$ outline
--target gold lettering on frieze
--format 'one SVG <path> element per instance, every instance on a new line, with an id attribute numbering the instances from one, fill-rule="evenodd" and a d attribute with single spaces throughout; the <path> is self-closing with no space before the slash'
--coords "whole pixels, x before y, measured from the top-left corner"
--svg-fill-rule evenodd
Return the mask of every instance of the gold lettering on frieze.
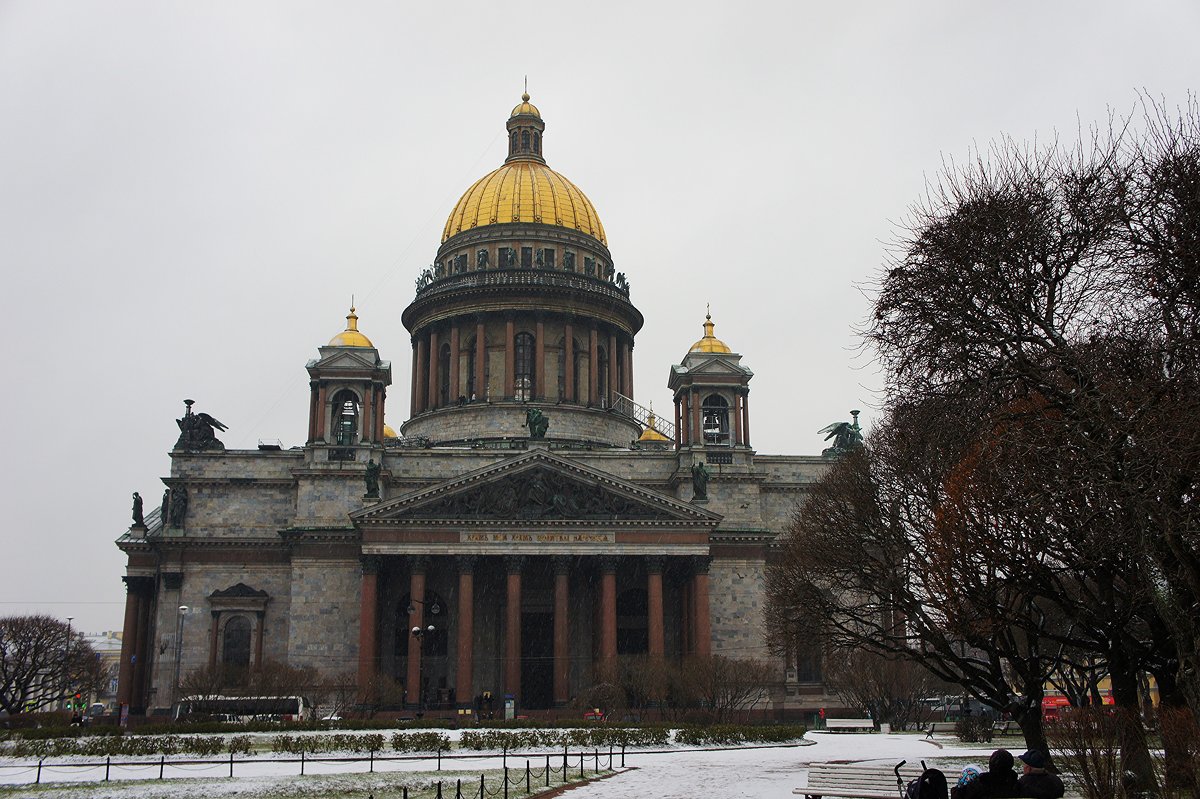
<path id="1" fill-rule="evenodd" d="M 496 532 L 490 533 L 460 532 L 460 543 L 487 544 L 507 544 L 511 543 L 532 544 L 615 544 L 615 533 L 514 533 Z"/>

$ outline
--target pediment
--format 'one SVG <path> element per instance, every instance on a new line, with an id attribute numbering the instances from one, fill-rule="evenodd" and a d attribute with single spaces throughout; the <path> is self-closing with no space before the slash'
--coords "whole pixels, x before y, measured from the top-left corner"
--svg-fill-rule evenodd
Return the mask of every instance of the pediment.
<path id="1" fill-rule="evenodd" d="M 720 356 L 707 358 L 704 362 L 687 367 L 690 374 L 718 375 L 734 375 L 741 376 L 754 374 L 747 368 L 742 366 L 737 362 Z"/>
<path id="2" fill-rule="evenodd" d="M 426 489 L 355 512 L 351 516 L 356 523 L 396 523 L 455 520 L 465 524 L 509 522 L 525 525 L 609 522 L 660 523 L 691 526 L 712 527 L 720 522 L 721 516 L 568 459 L 538 450 L 461 476 Z"/>
<path id="3" fill-rule="evenodd" d="M 324 370 L 332 369 L 339 370 L 372 370 L 380 366 L 374 349 L 346 349 L 338 348 L 331 353 L 327 355 L 322 347 L 322 357 L 311 364 L 310 368 L 315 367 Z"/>

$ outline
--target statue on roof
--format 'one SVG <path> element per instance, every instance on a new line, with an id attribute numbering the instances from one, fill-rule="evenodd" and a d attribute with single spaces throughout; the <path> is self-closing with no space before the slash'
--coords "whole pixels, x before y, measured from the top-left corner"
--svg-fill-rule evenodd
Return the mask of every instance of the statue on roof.
<path id="1" fill-rule="evenodd" d="M 707 501 L 707 485 L 710 475 L 704 461 L 696 461 L 691 468 L 691 473 L 693 485 L 693 500 Z"/>
<path id="2" fill-rule="evenodd" d="M 195 400 L 185 399 L 185 417 L 176 420 L 180 430 L 180 435 L 173 449 L 195 452 L 209 450 L 225 450 L 224 444 L 215 437 L 215 430 L 224 431 L 228 429 L 225 425 L 206 413 L 193 413 L 192 408 Z"/>
<path id="3" fill-rule="evenodd" d="M 143 501 L 138 492 L 133 492 L 132 518 L 134 527 L 145 527 L 143 509 Z"/>
<path id="4" fill-rule="evenodd" d="M 549 426 L 549 420 L 541 410 L 536 408 L 527 409 L 525 425 L 529 428 L 531 439 L 544 439 Z"/>
<path id="5" fill-rule="evenodd" d="M 817 432 L 827 434 L 825 440 L 834 439 L 833 445 L 823 450 L 821 455 L 837 457 L 863 445 L 863 438 L 861 429 L 858 422 L 859 410 L 851 410 L 852 421 L 832 423 Z"/>
<path id="6" fill-rule="evenodd" d="M 382 467 L 371 458 L 368 462 L 365 473 L 366 495 L 369 498 L 379 498 L 379 479 Z"/>

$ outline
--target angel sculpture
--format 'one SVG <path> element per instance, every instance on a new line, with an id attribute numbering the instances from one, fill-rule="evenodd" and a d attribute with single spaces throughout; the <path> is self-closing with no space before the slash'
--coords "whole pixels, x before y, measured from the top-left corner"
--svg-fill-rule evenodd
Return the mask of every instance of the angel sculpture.
<path id="1" fill-rule="evenodd" d="M 825 440 L 834 439 L 833 445 L 821 451 L 823 456 L 839 456 L 856 448 L 862 446 L 863 436 L 858 422 L 859 410 L 851 410 L 853 422 L 839 422 L 830 424 L 817 432 L 821 434 L 827 434 Z"/>
<path id="2" fill-rule="evenodd" d="M 206 413 L 192 413 L 192 406 L 195 401 L 187 398 L 184 418 L 176 420 L 180 430 L 180 436 L 176 443 L 174 448 L 189 451 L 224 450 L 224 445 L 215 436 L 215 430 L 226 431 L 227 427 L 219 421 Z"/>

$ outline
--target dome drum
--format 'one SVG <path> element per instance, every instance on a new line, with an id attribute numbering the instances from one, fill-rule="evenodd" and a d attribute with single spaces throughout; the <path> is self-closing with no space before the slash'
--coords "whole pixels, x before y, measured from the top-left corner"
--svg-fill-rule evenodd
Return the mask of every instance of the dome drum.
<path id="1" fill-rule="evenodd" d="M 494 446 L 506 441 L 521 445 L 530 437 L 525 422 L 527 409 L 536 407 L 544 412 L 550 423 L 545 440 L 551 444 L 572 442 L 577 449 L 580 444 L 597 447 L 627 446 L 643 432 L 639 424 L 628 417 L 603 409 L 540 403 L 505 402 L 501 403 L 473 403 L 426 413 L 406 420 L 400 434 L 406 438 L 428 438 L 434 446 Z"/>

